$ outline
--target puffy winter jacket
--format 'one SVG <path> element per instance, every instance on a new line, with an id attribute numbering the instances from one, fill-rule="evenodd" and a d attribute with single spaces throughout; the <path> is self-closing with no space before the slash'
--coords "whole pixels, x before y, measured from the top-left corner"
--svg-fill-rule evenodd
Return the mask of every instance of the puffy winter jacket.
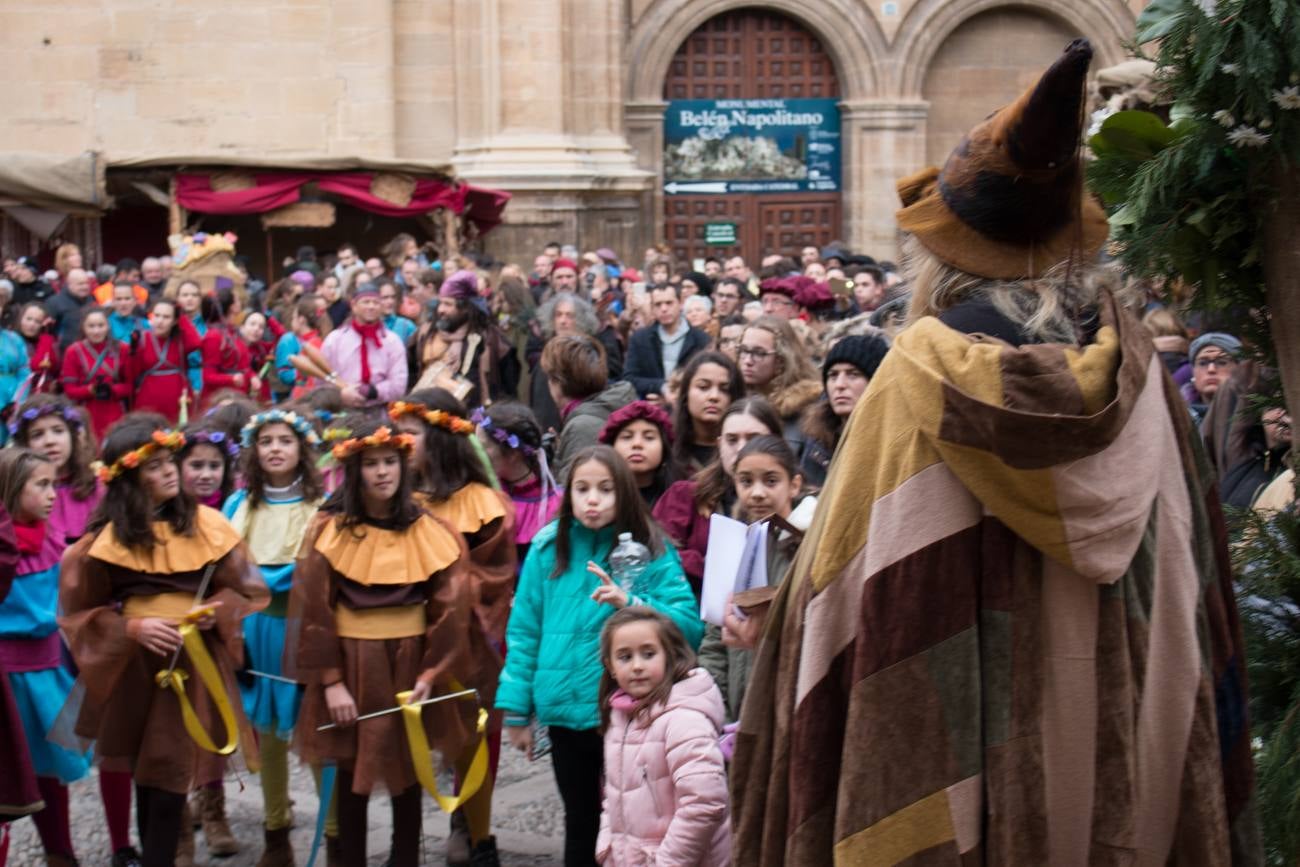
<path id="1" fill-rule="evenodd" d="M 627 711 L 614 707 L 604 741 L 605 784 L 601 828 L 597 844 L 597 861 L 611 867 L 654 865 L 661 867 L 713 867 L 730 863 L 730 838 L 727 779 L 719 738 L 724 713 L 721 694 L 707 672 L 697 668 L 673 687 L 667 703 L 653 707 L 643 718 L 630 718 Z"/>
<path id="2" fill-rule="evenodd" d="M 609 573 L 608 557 L 617 541 L 613 526 L 593 532 L 575 522 L 570 531 L 569 567 L 561 576 L 550 577 L 555 563 L 558 520 L 546 525 L 534 538 L 520 575 L 507 628 L 508 653 L 496 698 L 496 707 L 508 713 L 507 724 L 519 724 L 533 712 L 542 724 L 589 730 L 599 725 L 598 691 L 602 665 L 599 655 L 599 639 L 604 622 L 616 609 L 589 598 L 600 581 L 586 569 L 589 559 Z M 673 618 L 693 648 L 698 646 L 704 632 L 697 605 L 671 542 L 666 540 L 664 553 L 650 563 L 633 588 L 632 604 L 647 605 Z"/>

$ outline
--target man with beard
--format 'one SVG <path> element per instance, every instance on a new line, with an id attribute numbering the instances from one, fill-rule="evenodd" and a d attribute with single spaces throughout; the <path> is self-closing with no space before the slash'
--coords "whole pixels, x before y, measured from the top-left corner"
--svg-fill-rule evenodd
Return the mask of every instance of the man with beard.
<path id="1" fill-rule="evenodd" d="M 435 320 L 422 326 L 417 342 L 417 359 L 421 373 L 417 388 L 444 387 L 470 406 L 486 404 L 498 399 L 517 397 L 520 375 L 520 364 L 513 347 L 491 320 L 487 305 L 478 290 L 478 275 L 471 271 L 464 270 L 453 273 L 440 287 Z"/>

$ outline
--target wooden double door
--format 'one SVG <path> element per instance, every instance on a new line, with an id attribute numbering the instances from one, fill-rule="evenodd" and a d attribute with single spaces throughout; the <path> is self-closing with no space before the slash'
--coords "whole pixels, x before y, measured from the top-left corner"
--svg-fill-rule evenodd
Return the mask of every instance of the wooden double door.
<path id="1" fill-rule="evenodd" d="M 763 9 L 743 8 L 715 16 L 700 27 L 678 48 L 664 85 L 664 98 L 669 101 L 687 99 L 760 99 L 839 98 L 838 82 L 834 65 L 818 38 L 793 19 Z M 665 237 L 679 263 L 711 256 L 743 255 L 755 269 L 762 257 L 773 252 L 797 256 L 800 248 L 809 245 L 823 246 L 841 236 L 841 194 L 837 192 L 804 192 L 792 193 L 665 194 Z M 737 224 L 737 244 L 730 246 L 705 245 L 705 224 L 722 222 Z"/>

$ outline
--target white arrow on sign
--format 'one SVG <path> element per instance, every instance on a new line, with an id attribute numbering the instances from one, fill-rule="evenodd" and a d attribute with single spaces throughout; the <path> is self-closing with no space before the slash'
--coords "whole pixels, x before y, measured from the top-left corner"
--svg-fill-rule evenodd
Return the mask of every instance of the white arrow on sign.
<path id="1" fill-rule="evenodd" d="M 685 193 L 727 193 L 727 182 L 689 183 L 679 183 L 674 181 L 665 185 L 665 191 L 670 194 Z"/>

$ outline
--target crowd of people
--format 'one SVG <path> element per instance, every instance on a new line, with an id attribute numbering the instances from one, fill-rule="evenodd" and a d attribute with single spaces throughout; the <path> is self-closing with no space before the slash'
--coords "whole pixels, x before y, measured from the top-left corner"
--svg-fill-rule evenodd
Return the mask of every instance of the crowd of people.
<path id="1" fill-rule="evenodd" d="M 1264 385 L 1235 338 L 1214 330 L 1191 337 L 1173 312 L 1121 288 L 1115 269 L 1097 264 L 1069 287 L 1031 252 L 1087 238 L 1094 261 L 1106 234 L 1099 208 L 1069 216 L 1070 161 L 1039 154 L 1054 235 L 1025 244 L 969 244 L 973 229 L 943 203 L 964 194 L 959 172 L 938 195 L 938 171 L 901 183 L 912 286 L 893 265 L 834 246 L 766 257 L 756 273 L 740 256 L 691 268 L 652 248 L 634 268 L 612 251 L 545 246 L 529 269 L 467 259 L 442 262 L 407 235 L 370 260 L 349 244 L 327 257 L 304 247 L 273 281 L 203 287 L 168 274 L 162 259 L 120 262 L 92 278 L 75 249 L 61 248 L 48 281 L 29 259 L 10 260 L 3 392 L 10 444 L 0 455 L 2 738 L 4 817 L 33 816 L 50 864 L 74 863 L 66 789 L 95 765 L 116 865 L 192 864 L 195 819 L 216 855 L 254 844 L 230 834 L 221 786 L 234 761 L 256 767 L 265 805 L 261 867 L 293 864 L 290 753 L 316 774 L 327 863 L 365 864 L 368 796 L 383 790 L 393 802 L 392 865 L 418 864 L 424 790 L 451 816 L 448 863 L 498 864 L 490 810 L 500 742 L 551 761 L 564 806 L 565 864 L 826 863 L 874 844 L 880 864 L 931 854 L 948 864 L 985 845 L 990 863 L 1088 863 L 1088 835 L 1141 816 L 1140 843 L 1115 831 L 1119 848 L 1223 854 L 1251 785 L 1235 776 L 1244 726 L 1242 662 L 1213 556 L 1213 502 L 1188 495 L 1201 478 L 1188 434 L 1199 426 L 1229 499 L 1249 506 L 1277 472 L 1291 440 L 1285 415 L 1238 413 Z M 768 586 L 735 593 L 720 624 L 700 616 L 714 516 L 760 524 Z M 992 115 L 957 154 L 996 174 L 1004 117 Z M 1033 148 L 1074 152 L 1067 123 L 1032 136 L 1033 99 L 1008 108 Z M 1048 72 L 1078 92 L 1091 54 L 1084 41 Z M 440 792 L 429 750 L 455 770 L 456 792 Z M 627 546 L 645 552 L 632 572 L 614 554 Z M 874 727 L 871 737 L 846 734 L 851 719 Z"/>

